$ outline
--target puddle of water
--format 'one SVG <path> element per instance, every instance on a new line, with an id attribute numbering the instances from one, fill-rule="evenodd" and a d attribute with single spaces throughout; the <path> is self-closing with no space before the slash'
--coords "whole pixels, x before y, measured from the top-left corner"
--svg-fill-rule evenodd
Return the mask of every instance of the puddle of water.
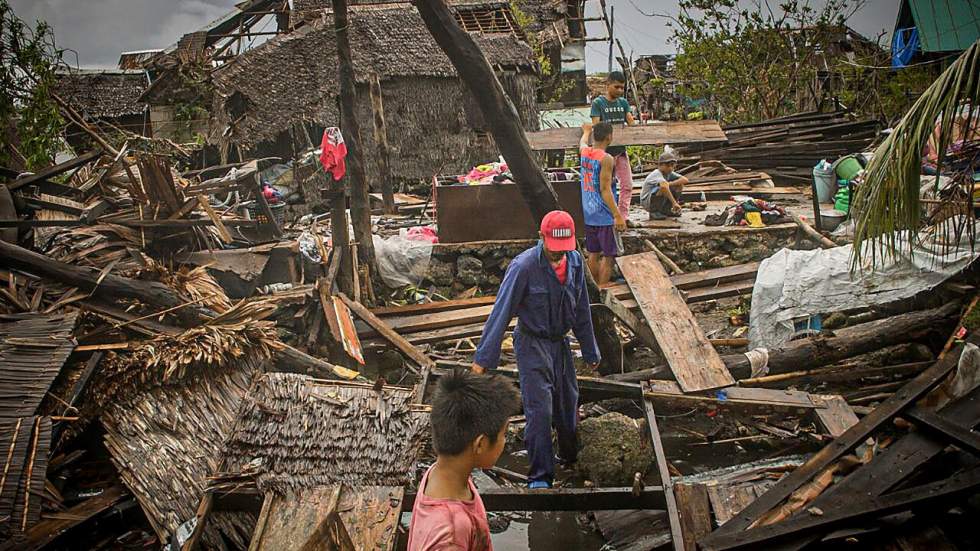
<path id="1" fill-rule="evenodd" d="M 506 531 L 491 536 L 494 547 L 502 551 L 563 551 L 568 550 L 599 551 L 605 543 L 602 537 L 588 525 L 583 526 L 579 524 L 578 517 L 581 513 L 571 512 L 532 512 L 508 514 L 512 519 Z"/>

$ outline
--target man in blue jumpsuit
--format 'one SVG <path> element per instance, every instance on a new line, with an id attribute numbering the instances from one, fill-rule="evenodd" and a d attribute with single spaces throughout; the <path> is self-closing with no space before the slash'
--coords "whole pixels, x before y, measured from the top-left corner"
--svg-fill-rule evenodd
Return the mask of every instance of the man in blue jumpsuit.
<path id="1" fill-rule="evenodd" d="M 540 227 L 541 243 L 517 256 L 508 266 L 474 358 L 473 371 L 479 373 L 498 367 L 503 336 L 514 315 L 519 319 L 513 337 L 526 423 L 525 442 L 530 463 L 529 488 L 550 488 L 553 481 L 555 457 L 552 444 L 552 426 L 556 430 L 560 462 L 574 462 L 577 454 L 576 428 L 577 424 L 578 386 L 567 334 L 571 330 L 577 338 L 585 361 L 595 367 L 600 359 L 593 328 L 582 257 L 576 250 L 574 222 L 568 212 L 552 211 L 545 216 Z"/>

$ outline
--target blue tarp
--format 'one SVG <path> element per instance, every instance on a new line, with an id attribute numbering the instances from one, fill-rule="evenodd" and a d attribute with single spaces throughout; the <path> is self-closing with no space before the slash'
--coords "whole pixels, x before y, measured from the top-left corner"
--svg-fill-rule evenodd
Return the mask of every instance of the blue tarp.
<path id="1" fill-rule="evenodd" d="M 919 39 L 918 30 L 915 26 L 909 28 L 897 29 L 893 36 L 892 51 L 892 68 L 898 68 L 905 67 L 913 57 L 919 48 Z"/>

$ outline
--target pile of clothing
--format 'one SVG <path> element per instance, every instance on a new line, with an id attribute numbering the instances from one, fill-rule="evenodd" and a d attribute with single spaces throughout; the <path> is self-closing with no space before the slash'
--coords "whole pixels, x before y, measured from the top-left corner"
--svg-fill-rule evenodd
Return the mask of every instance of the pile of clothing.
<path id="1" fill-rule="evenodd" d="M 785 221 L 786 212 L 784 208 L 771 202 L 746 196 L 737 196 L 732 199 L 736 202 L 721 213 L 706 216 L 704 223 L 709 226 L 737 226 L 760 227 Z"/>
<path id="2" fill-rule="evenodd" d="M 502 161 L 488 163 L 479 165 L 473 168 L 468 174 L 457 177 L 458 182 L 469 185 L 476 184 L 482 184 L 512 182 L 513 180 L 506 164 Z"/>

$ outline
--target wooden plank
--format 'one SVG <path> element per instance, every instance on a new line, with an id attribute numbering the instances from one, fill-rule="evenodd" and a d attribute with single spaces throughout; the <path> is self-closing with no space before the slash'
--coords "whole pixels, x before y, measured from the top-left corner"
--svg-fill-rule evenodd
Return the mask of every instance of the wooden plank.
<path id="1" fill-rule="evenodd" d="M 732 549 L 763 549 L 772 547 L 773 542 L 797 535 L 828 530 L 864 520 L 884 516 L 916 507 L 921 508 L 934 504 L 938 505 L 963 495 L 967 495 L 980 485 L 980 467 L 975 467 L 943 480 L 894 492 L 883 496 L 871 497 L 824 511 L 822 515 L 799 515 L 775 524 L 763 526 L 700 542 L 702 548 L 708 551 L 720 551 Z"/>
<path id="2" fill-rule="evenodd" d="M 752 484 L 713 484 L 708 486 L 706 490 L 715 516 L 715 520 L 719 525 L 723 525 L 757 498 Z"/>
<path id="3" fill-rule="evenodd" d="M 695 484 L 681 483 L 673 486 L 682 531 L 684 538 L 684 551 L 696 551 L 696 541 L 711 532 L 712 525 L 710 504 L 707 491 L 703 484 Z"/>
<path id="4" fill-rule="evenodd" d="M 355 328 L 350 309 L 337 296 L 332 296 L 333 310 L 335 314 L 342 343 L 346 352 L 359 363 L 365 365 L 362 348 L 358 335 Z"/>
<path id="5" fill-rule="evenodd" d="M 488 318 L 493 308 L 492 304 L 490 305 L 478 306 L 464 309 L 439 312 L 417 316 L 406 316 L 388 317 L 383 320 L 387 326 L 400 334 L 405 334 L 473 323 L 482 323 Z M 377 333 L 373 331 L 361 331 L 361 336 L 373 336 Z"/>
<path id="6" fill-rule="evenodd" d="M 17 549 L 21 551 L 35 551 L 45 548 L 68 530 L 81 524 L 107 510 L 124 499 L 127 495 L 124 489 L 120 486 L 111 486 L 97 495 L 74 505 L 56 516 L 46 517 L 29 529 L 24 540 L 18 541 L 9 540 L 0 545 L 0 550 Z"/>
<path id="7" fill-rule="evenodd" d="M 464 299 L 433 302 L 400 306 L 384 307 L 371 309 L 372 313 L 379 317 L 397 316 L 398 317 L 411 315 L 426 314 L 462 309 L 477 306 L 492 305 L 496 297 L 494 295 Z"/>
<path id="8" fill-rule="evenodd" d="M 686 393 L 734 385 L 734 380 L 721 358 L 710 344 L 679 292 L 670 282 L 669 277 L 653 252 L 616 258 L 618 265 L 639 304 L 642 314 L 653 333 L 662 352 L 681 387 Z"/>
<path id="9" fill-rule="evenodd" d="M 650 386 L 644 391 L 644 396 L 666 403 L 685 404 L 689 405 L 696 402 L 711 403 L 721 406 L 729 405 L 736 406 L 754 406 L 766 408 L 813 409 L 822 409 L 828 407 L 811 399 L 811 395 L 806 392 L 776 389 L 731 387 L 714 393 L 706 394 L 693 394 L 683 392 L 677 383 L 673 381 L 654 380 L 650 382 Z"/>
<path id="10" fill-rule="evenodd" d="M 298 549 L 312 536 L 316 534 L 324 519 L 335 513 L 341 493 L 341 486 L 328 486 L 316 488 L 288 499 L 270 493 L 266 496 L 262 511 L 249 547 L 249 551 L 270 551 Z"/>
<path id="11" fill-rule="evenodd" d="M 678 511 L 677 503 L 675 498 L 671 476 L 659 430 L 652 401 L 647 397 L 644 391 L 644 408 L 648 427 L 655 456 L 658 473 L 660 477 L 667 510 L 674 551 L 685 551 L 685 546 L 684 536 Z M 650 388 L 645 384 L 641 386 L 645 391 Z"/>
<path id="12" fill-rule="evenodd" d="M 359 317 L 404 354 L 412 361 L 421 367 L 433 366 L 434 362 L 403 337 L 389 327 L 361 304 L 352 300 L 341 292 L 339 296 L 344 303 Z"/>
<path id="13" fill-rule="evenodd" d="M 614 128 L 612 145 L 632 145 L 695 144 L 726 141 L 727 137 L 716 120 L 703 120 L 701 121 L 658 121 L 652 124 L 629 126 L 618 126 Z M 581 135 L 581 130 L 575 126 L 566 128 L 556 128 L 527 133 L 528 143 L 533 151 L 577 148 Z"/>
<path id="14" fill-rule="evenodd" d="M 761 496 L 722 527 L 705 537 L 699 544 L 704 546 L 719 538 L 745 530 L 762 516 L 781 503 L 801 486 L 865 440 L 883 424 L 889 421 L 897 414 L 941 382 L 956 366 L 959 355 L 953 354 L 937 362 L 894 394 L 839 437 L 815 454 L 805 463 L 783 478 L 765 494 Z M 978 337 L 970 336 L 969 341 L 974 342 Z"/>
<path id="15" fill-rule="evenodd" d="M 902 414 L 924 428 L 944 437 L 957 446 L 976 455 L 980 455 L 980 436 L 970 428 L 965 427 L 955 423 L 929 409 L 916 406 Z"/>
<path id="16" fill-rule="evenodd" d="M 671 276 L 670 281 L 676 287 L 683 290 L 704 287 L 713 286 L 717 284 L 750 279 L 754 281 L 757 274 L 760 262 L 751 262 L 749 263 L 682 274 Z"/>
<path id="17" fill-rule="evenodd" d="M 34 174 L 30 174 L 11 182 L 4 184 L 12 191 L 27 185 L 42 182 L 47 179 L 81 166 L 97 158 L 101 155 L 101 150 L 95 149 L 70 160 L 40 170 Z"/>
<path id="18" fill-rule="evenodd" d="M 751 295 L 754 285 L 754 281 L 750 280 L 746 280 L 722 284 L 711 287 L 704 287 L 692 289 L 688 291 L 680 291 L 686 304 L 691 304 L 735 296 L 747 295 Z M 630 299 L 623 299 L 622 303 L 627 309 L 636 310 L 639 306 L 637 301 Z"/>
<path id="19" fill-rule="evenodd" d="M 337 510 L 340 518 L 356 550 L 383 550 L 395 548 L 395 539 L 405 491 L 403 487 L 361 487 L 352 489 L 345 488 L 341 495 Z"/>
<path id="20" fill-rule="evenodd" d="M 474 337 L 481 337 L 485 323 L 477 323 L 412 333 L 403 335 L 408 341 L 414 345 L 418 345 Z M 362 342 L 366 344 L 372 344 L 384 340 L 379 336 L 368 338 L 362 338 Z M 516 326 L 516 319 L 510 322 L 507 330 L 512 331 Z"/>
<path id="21" fill-rule="evenodd" d="M 211 206 L 206 195 L 197 195 L 197 202 L 214 224 L 215 227 L 219 236 L 224 243 L 229 244 L 233 242 L 233 238 L 227 228 L 223 223 L 221 218 Z M 180 208 L 178 212 L 184 209 Z"/>
<path id="22" fill-rule="evenodd" d="M 814 410 L 818 420 L 830 436 L 837 438 L 853 426 L 859 422 L 859 420 L 854 412 L 842 396 L 837 395 L 817 396 L 811 395 L 815 402 L 822 403 L 828 407 Z"/>
<path id="23" fill-rule="evenodd" d="M 948 446 L 948 439 L 935 436 L 927 431 L 908 432 L 876 455 L 871 464 L 864 466 L 833 485 L 813 500 L 808 506 L 824 509 L 830 508 L 840 503 L 848 503 L 862 499 L 866 496 L 879 496 L 896 487 L 913 473 L 920 472 L 921 467 L 942 453 Z M 941 415 L 950 422 L 967 427 L 975 427 L 980 419 L 980 387 L 940 409 Z M 820 536 L 808 536 L 792 542 L 784 542 L 779 551 L 792 551 L 804 548 Z"/>
<path id="24" fill-rule="evenodd" d="M 494 488 L 481 488 L 479 492 L 487 511 L 583 511 L 645 509 L 662 509 L 666 506 L 665 495 L 660 486 L 646 486 L 637 496 L 631 487 L 529 489 L 525 487 L 507 487 L 502 486 Z M 406 492 L 403 504 L 404 510 L 409 510 L 413 507 L 417 494 L 413 492 Z"/>

